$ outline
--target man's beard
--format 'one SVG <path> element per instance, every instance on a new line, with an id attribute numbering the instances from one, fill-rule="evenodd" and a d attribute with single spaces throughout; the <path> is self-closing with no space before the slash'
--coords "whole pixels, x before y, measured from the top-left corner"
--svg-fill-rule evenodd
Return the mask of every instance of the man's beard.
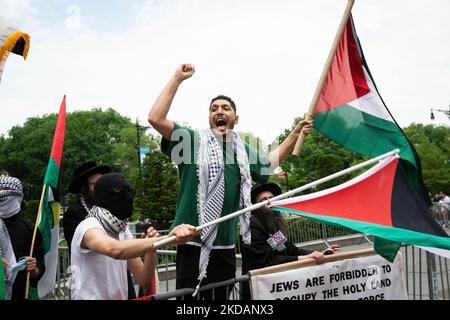
<path id="1" fill-rule="evenodd" d="M 82 195 L 85 201 L 87 206 L 90 208 L 92 208 L 94 205 L 95 204 L 93 192 L 91 191 L 89 191 L 82 194 Z"/>
<path id="2" fill-rule="evenodd" d="M 265 206 L 255 210 L 251 213 L 257 217 L 264 227 L 270 234 L 274 234 L 280 230 L 286 236 L 287 226 L 282 213 L 272 210 L 269 207 Z"/>

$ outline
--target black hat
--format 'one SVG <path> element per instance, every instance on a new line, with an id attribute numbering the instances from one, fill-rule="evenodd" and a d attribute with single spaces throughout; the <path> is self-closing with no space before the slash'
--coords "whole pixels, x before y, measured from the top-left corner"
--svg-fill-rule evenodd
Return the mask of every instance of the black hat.
<path id="1" fill-rule="evenodd" d="M 262 192 L 267 191 L 271 192 L 274 196 L 279 196 L 282 192 L 282 191 L 279 185 L 275 183 L 269 182 L 268 183 L 262 184 L 257 184 L 252 188 L 251 193 L 251 200 L 252 204 L 256 204 L 256 197 Z"/>
<path id="2" fill-rule="evenodd" d="M 69 185 L 68 190 L 70 193 L 77 194 L 81 192 L 81 187 L 84 183 L 85 179 L 90 176 L 97 173 L 103 174 L 110 173 L 112 170 L 110 166 L 104 165 L 97 165 L 95 161 L 89 161 L 84 163 L 79 167 L 75 170 L 72 181 Z"/>

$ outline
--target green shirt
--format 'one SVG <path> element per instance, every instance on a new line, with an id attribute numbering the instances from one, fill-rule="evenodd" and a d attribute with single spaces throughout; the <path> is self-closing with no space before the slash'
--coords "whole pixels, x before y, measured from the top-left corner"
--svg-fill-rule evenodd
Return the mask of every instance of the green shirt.
<path id="1" fill-rule="evenodd" d="M 175 123 L 173 133 L 170 141 L 163 138 L 161 144 L 162 152 L 170 157 L 178 166 L 181 185 L 178 197 L 176 215 L 172 227 L 183 223 L 198 226 L 197 198 L 198 186 L 197 167 L 196 162 L 200 141 L 200 136 L 198 132 L 187 128 L 182 127 Z M 240 172 L 239 167 L 236 161 L 227 161 L 227 159 L 237 159 L 230 144 L 225 143 L 226 147 L 223 148 L 225 166 L 224 170 L 225 184 L 225 189 L 224 200 L 221 215 L 222 217 L 239 210 L 240 198 Z M 253 148 L 244 142 L 245 149 L 249 158 L 250 167 L 250 171 L 253 181 L 260 183 L 266 183 L 270 174 L 270 163 L 267 157 L 259 153 Z M 230 246 L 235 244 L 237 237 L 237 230 L 238 216 L 219 224 L 217 236 L 213 244 L 215 246 Z M 192 240 L 200 244 L 200 236 L 198 236 Z"/>

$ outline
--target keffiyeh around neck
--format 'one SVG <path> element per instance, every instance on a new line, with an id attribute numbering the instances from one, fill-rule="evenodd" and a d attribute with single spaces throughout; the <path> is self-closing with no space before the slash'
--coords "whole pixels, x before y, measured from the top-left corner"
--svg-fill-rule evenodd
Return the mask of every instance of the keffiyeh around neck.
<path id="1" fill-rule="evenodd" d="M 211 129 L 200 132 L 200 143 L 198 155 L 198 171 L 197 173 L 199 182 L 198 193 L 198 203 L 199 225 L 207 223 L 220 218 L 224 200 L 225 190 L 224 163 L 222 142 L 218 140 Z M 235 154 L 241 177 L 240 192 L 240 208 L 251 206 L 251 178 L 248 157 L 243 143 L 237 133 L 231 131 L 231 142 L 233 150 Z M 199 265 L 199 282 L 206 276 L 206 272 L 213 243 L 217 236 L 218 224 L 203 229 L 201 235 L 201 249 Z M 247 212 L 240 216 L 240 229 L 243 240 L 248 245 L 251 239 L 250 230 L 250 212 Z"/>
<path id="2" fill-rule="evenodd" d="M 127 224 L 128 220 L 121 220 L 116 217 L 107 210 L 107 209 L 100 207 L 94 205 L 91 209 L 88 210 L 89 213 L 86 218 L 92 217 L 98 220 L 105 230 L 107 234 L 116 239 L 119 239 L 119 234 L 124 233 L 127 228 Z"/>

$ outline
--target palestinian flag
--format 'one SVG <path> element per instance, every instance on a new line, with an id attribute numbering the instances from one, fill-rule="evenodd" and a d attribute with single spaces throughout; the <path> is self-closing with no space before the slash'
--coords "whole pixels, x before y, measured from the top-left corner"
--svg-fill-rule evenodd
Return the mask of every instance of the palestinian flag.
<path id="1" fill-rule="evenodd" d="M 401 164 L 413 188 L 423 199 L 426 203 L 430 204 L 423 185 L 419 159 L 413 147 L 385 105 L 377 89 L 366 62 L 355 29 L 352 17 L 350 16 L 335 55 L 329 72 L 313 115 L 315 129 L 344 147 L 366 156 L 378 156 L 395 149 L 400 149 Z"/>
<path id="2" fill-rule="evenodd" d="M 11 22 L 7 21 L 4 17 L 0 16 L 0 82 L 3 72 L 4 66 L 8 57 L 10 52 L 23 56 L 25 60 L 28 53 L 30 43 L 30 39 L 29 35 L 17 29 Z"/>
<path id="3" fill-rule="evenodd" d="M 61 163 L 63 151 L 66 116 L 66 97 L 64 96 L 60 109 L 55 131 L 50 158 L 44 180 L 44 192 L 40 207 L 40 218 L 37 222 L 38 228 L 42 235 L 43 241 L 43 245 L 45 249 L 45 260 L 46 270 L 43 276 L 38 283 L 38 292 L 39 298 L 46 297 L 54 288 L 56 280 L 58 256 L 59 228 L 60 206 L 60 201 Z"/>
<path id="4" fill-rule="evenodd" d="M 424 247 L 431 252 L 450 257 L 450 238 L 431 216 L 427 207 L 420 198 L 412 189 L 408 182 L 403 168 L 399 165 L 400 161 L 399 156 L 392 156 L 382 160 L 376 165 L 354 179 L 333 188 L 302 196 L 272 202 L 271 207 L 275 210 L 289 212 L 313 219 L 319 222 L 348 228 L 377 237 L 386 243 L 404 243 Z M 392 262 L 396 255 L 387 256 L 380 254 Z M 385 250 L 389 253 L 390 248 L 386 246 Z"/>

